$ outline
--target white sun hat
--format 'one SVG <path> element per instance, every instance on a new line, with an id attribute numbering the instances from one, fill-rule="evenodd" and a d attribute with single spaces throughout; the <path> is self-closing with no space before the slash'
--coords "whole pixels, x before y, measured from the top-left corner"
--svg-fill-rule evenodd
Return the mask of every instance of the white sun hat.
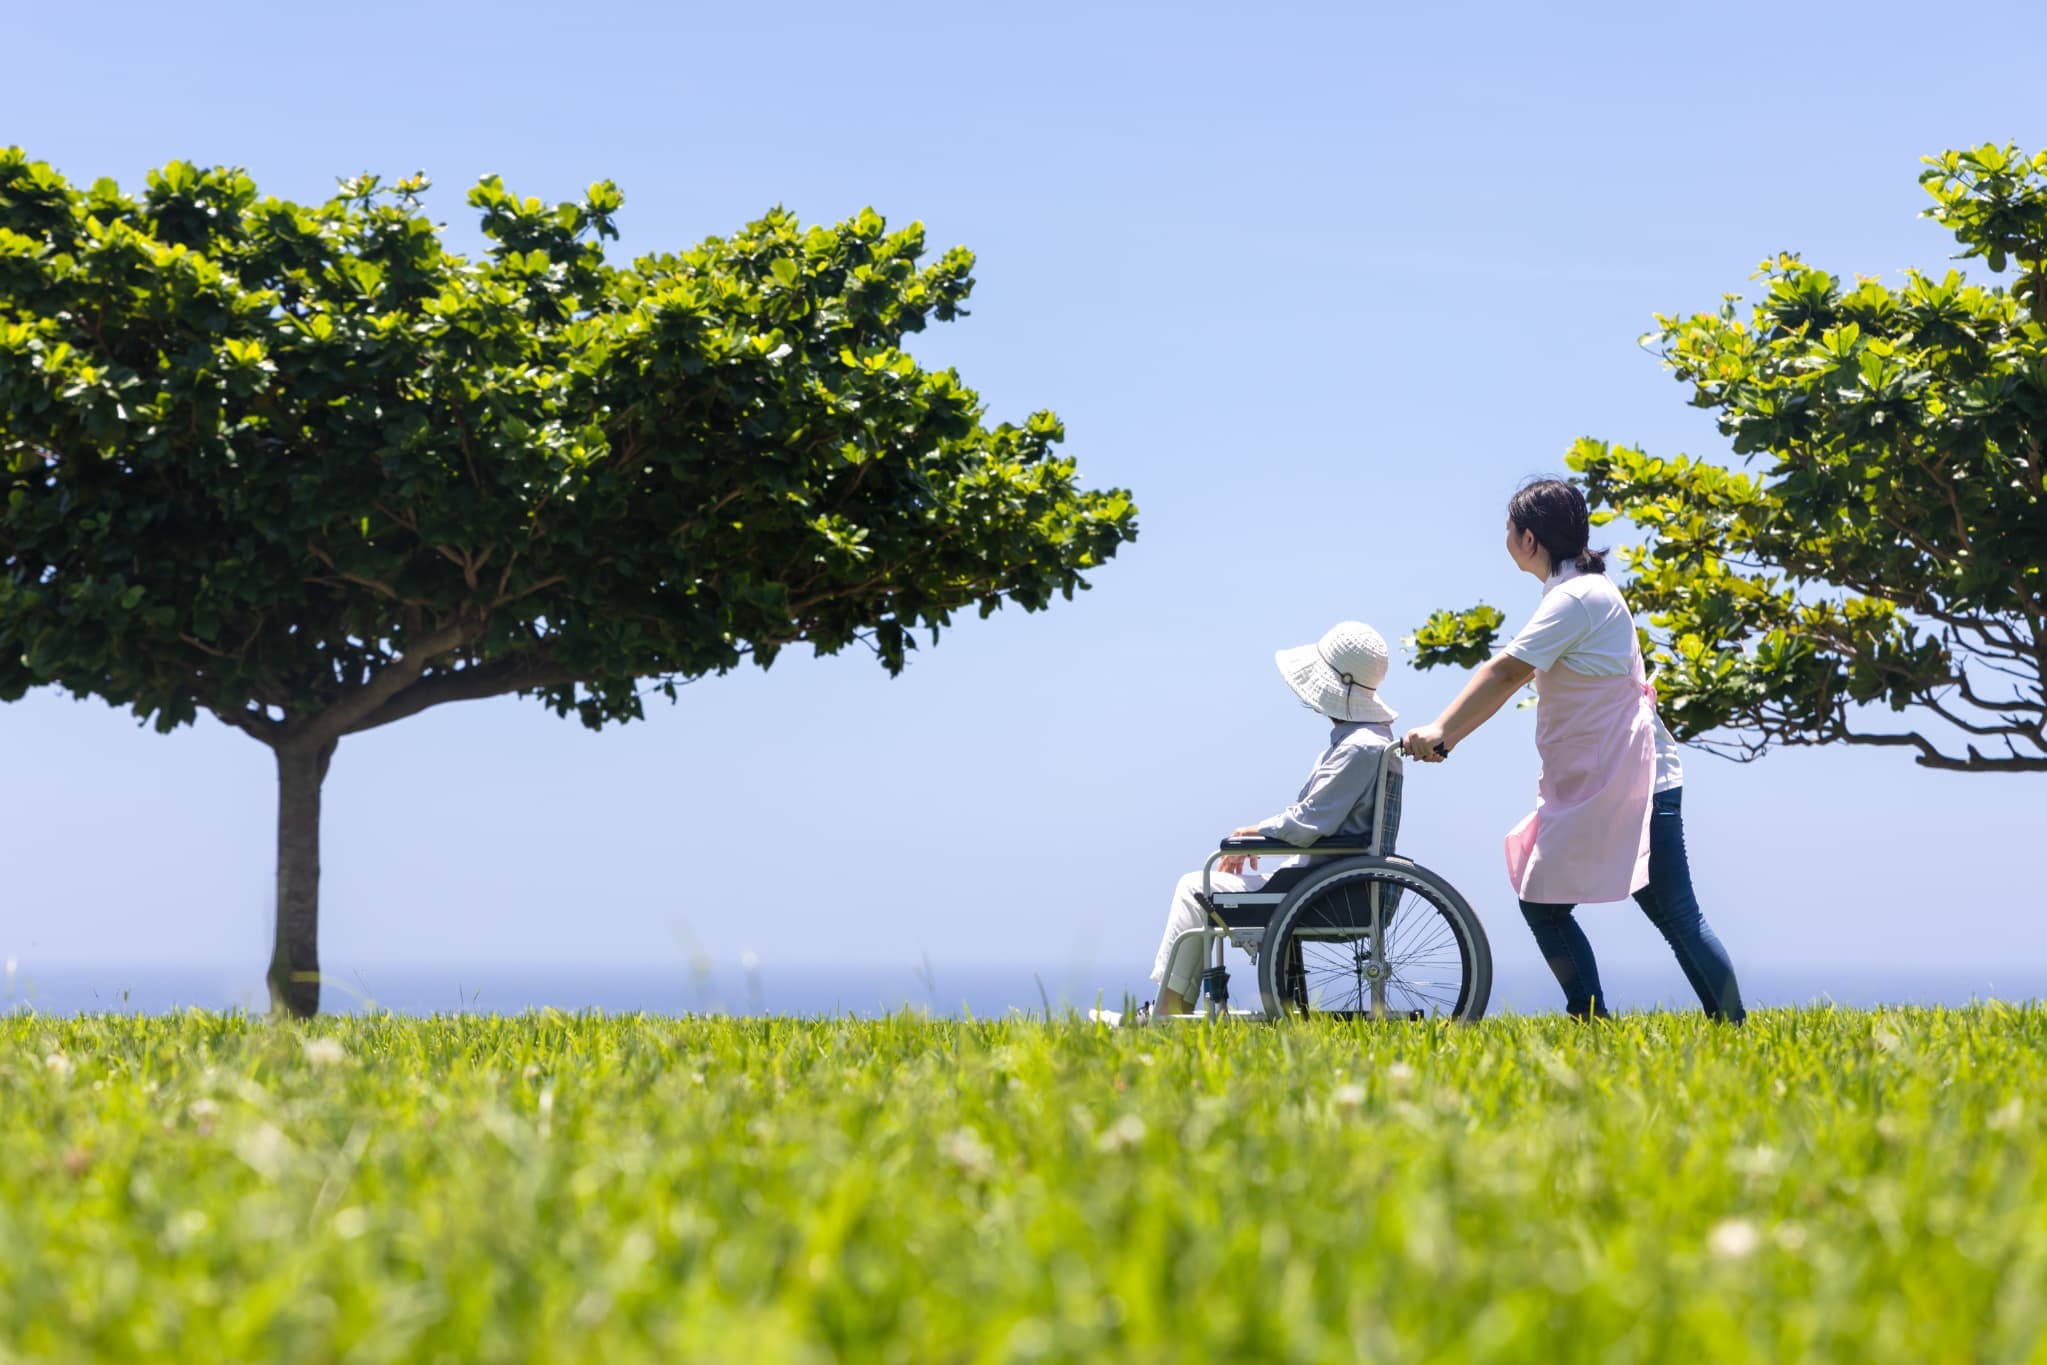
<path id="1" fill-rule="evenodd" d="M 1362 722 L 1392 722 L 1398 714 L 1380 700 L 1376 692 L 1388 672 L 1389 652 L 1383 637 L 1372 627 L 1361 622 L 1345 621 L 1330 628 L 1317 643 L 1277 651 L 1275 661 L 1289 687 L 1310 707 L 1332 720 Z"/>

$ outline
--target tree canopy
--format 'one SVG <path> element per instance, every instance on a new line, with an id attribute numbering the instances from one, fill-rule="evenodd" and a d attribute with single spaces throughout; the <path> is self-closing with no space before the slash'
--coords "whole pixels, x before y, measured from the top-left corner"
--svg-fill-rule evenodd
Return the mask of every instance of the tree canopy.
<path id="1" fill-rule="evenodd" d="M 1785 253 L 1761 265 L 1762 298 L 1748 308 L 1732 294 L 1713 312 L 1658 317 L 1651 343 L 1750 468 L 1679 455 L 1669 459 L 1592 438 L 1577 442 L 1567 459 L 1600 523 L 1623 518 L 1648 538 L 1624 552 L 1629 602 L 1650 617 L 1643 644 L 1672 730 L 1681 738 L 1747 758 L 1776 745 L 1853 744 L 1908 748 L 1923 766 L 1964 771 L 2047 771 L 2047 511 L 2042 442 L 2047 436 L 2047 155 L 1988 145 L 1929 158 L 1921 180 L 1935 202 L 1928 212 L 1993 273 L 2016 272 L 2011 286 L 1909 270 L 1895 288 L 1871 278 L 1843 279 Z M 1483 606 L 1463 615 L 1439 611 L 1414 637 L 1422 667 L 1476 662 L 1494 643 L 1501 617 Z"/>
<path id="2" fill-rule="evenodd" d="M 828 229 L 777 210 L 730 236 L 614 266 L 603 253 L 624 197 L 606 181 L 572 204 L 518 197 L 491 176 L 468 192 L 489 247 L 474 260 L 450 250 L 423 207 L 428 181 L 351 178 L 321 205 L 262 197 L 244 171 L 172 162 L 131 195 L 107 179 L 82 189 L 17 148 L 0 156 L 0 700 L 46 684 L 109 700 L 168 730 L 208 713 L 277 750 L 288 806 L 291 762 L 311 767 L 314 795 L 338 739 L 449 702 L 519 692 L 593 727 L 641 715 L 643 693 L 806 644 L 821 654 L 864 643 L 891 673 L 960 611 L 1069 598 L 1136 530 L 1128 493 L 1083 488 L 1053 413 L 996 425 L 954 371 L 923 368 L 901 348 L 908 334 L 964 314 L 975 258 L 960 247 L 927 262 L 921 225 L 891 231 L 872 209 Z"/>

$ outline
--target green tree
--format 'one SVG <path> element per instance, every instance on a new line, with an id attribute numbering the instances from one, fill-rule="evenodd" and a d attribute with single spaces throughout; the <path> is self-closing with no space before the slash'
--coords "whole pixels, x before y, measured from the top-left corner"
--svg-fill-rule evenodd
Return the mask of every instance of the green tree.
<path id="1" fill-rule="evenodd" d="M 1676 735 L 1748 759 L 1775 745 L 1855 744 L 1908 748 L 1922 766 L 1970 772 L 2047 771 L 2047 491 L 2043 491 L 2043 439 L 2047 439 L 2047 155 L 1986 145 L 1929 158 L 1921 180 L 1935 202 L 1926 215 L 1952 230 L 1967 257 L 2017 277 L 2010 288 L 1908 271 L 1897 289 L 1865 277 L 1848 282 L 1785 254 L 1762 264 L 1763 298 L 1745 312 L 1733 295 L 1716 312 L 1659 317 L 1651 341 L 1751 468 L 1748 472 L 1685 456 L 1669 459 L 1587 438 L 1567 456 L 1600 523 L 1623 517 L 1649 539 L 1623 552 L 1630 603 L 1650 616 L 1643 644 Z M 1499 622 L 1438 612 L 1413 640 L 1423 667 L 1469 662 L 1492 647 Z"/>
<path id="2" fill-rule="evenodd" d="M 871 209 L 829 230 L 775 211 L 733 236 L 614 267 L 601 250 L 623 196 L 607 181 L 578 203 L 547 205 L 485 179 L 468 194 L 491 246 L 478 260 L 452 254 L 421 210 L 422 176 L 387 187 L 363 176 L 315 207 L 262 197 L 242 171 L 168 164 L 135 196 L 104 179 L 84 190 L 14 148 L 0 156 L 0 699 L 48 684 L 124 706 L 165 732 L 206 712 L 273 749 L 280 780 L 273 1001 L 300 1015 L 318 1009 L 319 794 L 340 739 L 451 702 L 518 693 L 593 727 L 642 715 L 642 695 L 806 643 L 821 655 L 863 642 L 891 673 L 963 608 L 1044 607 L 1136 534 L 1127 493 L 1081 489 L 1052 413 L 994 426 L 955 372 L 923 369 L 899 348 L 907 334 L 963 313 L 974 257 L 957 248 L 924 265 L 921 226 L 891 232 Z"/>

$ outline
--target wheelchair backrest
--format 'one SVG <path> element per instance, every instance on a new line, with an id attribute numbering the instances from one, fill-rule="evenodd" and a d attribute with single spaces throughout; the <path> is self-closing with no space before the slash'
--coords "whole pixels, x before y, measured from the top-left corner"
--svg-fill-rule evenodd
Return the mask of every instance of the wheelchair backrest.
<path id="1" fill-rule="evenodd" d="M 1387 856 L 1395 851 L 1402 810 L 1404 779 L 1399 747 L 1396 741 L 1382 751 L 1376 789 L 1370 852 L 1377 856 Z"/>

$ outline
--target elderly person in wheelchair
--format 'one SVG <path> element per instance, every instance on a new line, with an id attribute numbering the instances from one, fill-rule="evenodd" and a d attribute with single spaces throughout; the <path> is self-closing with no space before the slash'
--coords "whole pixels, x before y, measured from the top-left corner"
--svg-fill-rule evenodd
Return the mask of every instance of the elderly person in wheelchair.
<path id="1" fill-rule="evenodd" d="M 1293 803 L 1270 817 L 1232 832 L 1202 870 L 1183 875 L 1174 891 L 1151 978 L 1159 987 L 1156 1004 L 1130 1018 L 1097 1010 L 1098 1019 L 1132 1023 L 1190 1015 L 1203 994 L 1211 1016 L 1228 1010 L 1223 945 L 1231 942 L 1257 958 L 1260 994 L 1267 1014 L 1328 1014 L 1379 1019 L 1442 1017 L 1473 1019 L 1482 1014 L 1490 988 L 1490 956 L 1476 916 L 1448 883 L 1392 852 L 1400 815 L 1401 770 L 1391 725 L 1397 715 L 1377 694 L 1388 668 L 1388 647 L 1376 629 L 1350 620 L 1332 627 L 1317 643 L 1278 651 L 1275 662 L 1299 700 L 1332 724 L 1328 742 Z M 1261 856 L 1278 858 L 1261 871 Z"/>

